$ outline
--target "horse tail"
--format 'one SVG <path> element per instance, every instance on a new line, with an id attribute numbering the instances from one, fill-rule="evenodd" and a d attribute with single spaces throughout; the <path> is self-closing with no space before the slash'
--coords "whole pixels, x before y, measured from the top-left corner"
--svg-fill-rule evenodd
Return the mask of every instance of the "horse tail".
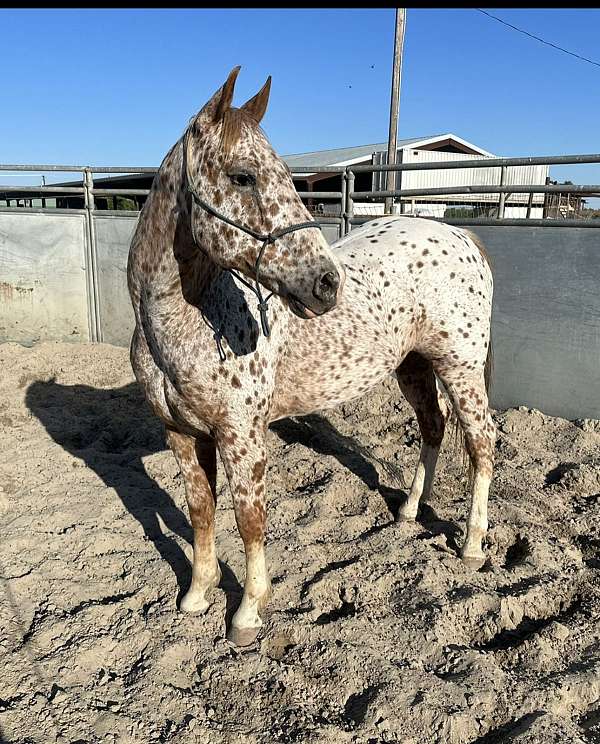
<path id="1" fill-rule="evenodd" d="M 474 464 L 468 452 L 463 429 L 453 407 L 450 407 L 450 414 L 448 423 L 452 425 L 453 441 L 453 445 L 456 455 L 459 451 L 463 467 L 467 475 L 468 481 L 468 487 L 472 489 L 475 471 Z M 491 327 L 486 358 L 483 371 L 485 390 L 488 397 L 493 373 L 493 348 L 491 331 Z M 478 249 L 482 257 L 485 261 L 492 273 L 492 265 L 490 257 L 481 239 L 473 232 L 465 228 L 461 228 L 462 232 L 466 233 Z"/>
<path id="2" fill-rule="evenodd" d="M 488 265 L 488 266 L 492 272 L 492 264 L 491 259 L 488 252 L 480 238 L 473 232 L 465 228 L 461 228 L 461 231 L 465 233 L 469 238 L 477 247 L 482 257 Z"/>
<path id="3" fill-rule="evenodd" d="M 493 371 L 493 348 L 491 330 L 490 328 L 490 333 L 489 342 L 486 359 L 484 367 L 484 378 L 486 394 L 487 394 L 489 398 L 489 393 Z"/>
<path id="4" fill-rule="evenodd" d="M 490 337 L 484 369 L 484 377 L 486 394 L 489 394 L 490 387 L 493 370 L 493 354 L 491 330 L 490 328 Z M 486 262 L 491 274 L 492 272 L 492 266 L 491 259 L 482 241 L 476 234 L 469 230 L 463 228 L 463 230 L 477 247 L 482 257 Z"/>

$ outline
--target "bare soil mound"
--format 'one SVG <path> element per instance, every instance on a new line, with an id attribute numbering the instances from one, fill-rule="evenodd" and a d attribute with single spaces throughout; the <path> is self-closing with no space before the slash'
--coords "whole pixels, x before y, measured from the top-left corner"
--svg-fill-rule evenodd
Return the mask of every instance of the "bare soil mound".
<path id="1" fill-rule="evenodd" d="M 571 422 L 525 408 L 498 412 L 497 468 L 491 491 L 487 565 L 474 573 L 457 558 L 467 511 L 465 474 L 449 440 L 443 447 L 434 495 L 413 525 L 394 521 L 405 492 L 398 475 L 409 485 L 420 443 L 415 417 L 391 379 L 366 397 L 326 413 L 275 423 L 270 432 L 268 557 L 273 583 L 272 611 L 256 644 L 241 652 L 225 640 L 225 625 L 240 598 L 245 563 L 225 480 L 220 469 L 216 540 L 224 578 L 205 617 L 189 617 L 175 606 L 191 580 L 187 554 L 191 536 L 181 478 L 158 421 L 151 415 L 133 378 L 126 350 L 106 345 L 41 344 L 31 349 L 8 343 L 0 346 L 0 741 L 21 744 L 32 742 L 196 742 L 200 744 L 345 743 L 462 744 L 600 742 L 600 421 Z"/>

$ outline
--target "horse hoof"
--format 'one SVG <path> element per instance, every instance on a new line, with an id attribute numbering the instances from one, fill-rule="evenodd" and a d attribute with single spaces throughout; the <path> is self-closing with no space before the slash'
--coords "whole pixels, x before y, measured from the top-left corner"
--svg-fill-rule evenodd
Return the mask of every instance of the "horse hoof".
<path id="1" fill-rule="evenodd" d="M 199 590 L 193 591 L 191 588 L 182 599 L 180 605 L 180 610 L 186 613 L 195 615 L 204 614 L 210 605 L 205 597 L 205 593 L 211 589 L 219 586 L 221 579 L 221 572 L 218 566 L 215 574 L 205 590 Z"/>
<path id="2" fill-rule="evenodd" d="M 228 640 L 237 646 L 243 647 L 251 645 L 256 639 L 260 631 L 261 626 L 253 628 L 252 627 L 248 628 L 237 627 L 232 625 L 227 632 L 226 636 Z"/>
<path id="3" fill-rule="evenodd" d="M 209 603 L 203 595 L 193 594 L 188 592 L 181 601 L 179 610 L 188 614 L 197 615 L 204 614 L 210 605 Z"/>
<path id="4" fill-rule="evenodd" d="M 482 568 L 486 561 L 485 555 L 478 556 L 474 556 L 463 555 L 461 558 L 462 562 L 469 568 L 473 570 L 478 570 Z"/>
<path id="5" fill-rule="evenodd" d="M 404 513 L 402 511 L 398 511 L 397 521 L 404 522 L 415 522 L 416 520 L 416 514 Z"/>

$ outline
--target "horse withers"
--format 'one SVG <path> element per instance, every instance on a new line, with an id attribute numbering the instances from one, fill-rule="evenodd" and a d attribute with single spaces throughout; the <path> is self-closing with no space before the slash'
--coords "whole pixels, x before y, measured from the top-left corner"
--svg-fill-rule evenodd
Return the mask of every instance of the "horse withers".
<path id="1" fill-rule="evenodd" d="M 487 496 L 492 473 L 495 430 L 489 413 L 485 371 L 489 365 L 492 276 L 483 248 L 469 232 L 423 219 L 392 216 L 374 220 L 329 247 L 296 192 L 288 167 L 274 152 L 259 126 L 268 104 L 270 81 L 240 109 L 231 107 L 237 68 L 196 116 L 161 164 L 132 240 L 128 264 L 128 281 L 136 322 L 131 348 L 131 364 L 152 408 L 166 426 L 167 439 L 182 472 L 194 535 L 191 584 L 180 609 L 200 614 L 208 608 L 207 592 L 221 582 L 214 535 L 217 448 L 231 488 L 236 519 L 246 552 L 246 578 L 242 600 L 228 630 L 228 638 L 240 646 L 253 643 L 263 623 L 260 614 L 271 594 L 264 549 L 266 526 L 266 432 L 270 421 L 330 407 L 367 392 L 392 371 L 416 412 L 423 439 L 419 463 L 401 518 L 415 519 L 420 496 L 429 494 L 445 425 L 434 376 L 444 384 L 463 430 L 474 473 L 471 510 L 461 558 L 475 568 L 486 560 L 481 545 L 487 529 Z"/>

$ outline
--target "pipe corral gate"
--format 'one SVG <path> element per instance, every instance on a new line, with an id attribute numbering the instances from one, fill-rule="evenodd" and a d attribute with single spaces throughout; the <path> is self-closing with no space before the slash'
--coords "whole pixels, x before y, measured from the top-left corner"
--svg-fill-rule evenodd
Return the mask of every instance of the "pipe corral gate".
<path id="1" fill-rule="evenodd" d="M 600 195 L 600 185 L 506 185 L 506 169 L 512 166 L 600 163 L 600 154 L 546 157 L 506 158 L 383 165 L 368 164 L 343 167 L 321 167 L 319 171 L 342 175 L 342 189 L 338 192 L 298 192 L 301 198 L 339 200 L 340 214 L 318 218 L 330 243 L 375 216 L 355 216 L 355 199 L 485 193 L 499 194 L 496 219 L 429 218 L 470 228 L 482 239 L 491 257 L 495 283 L 492 331 L 496 360 L 490 402 L 497 408 L 523 405 L 568 418 L 600 418 L 600 291 L 600 219 L 503 219 L 506 199 L 508 193 Z M 63 165 L 0 165 L 3 172 L 75 172 L 81 174 L 81 186 L 0 186 L 0 199 L 8 200 L 13 193 L 39 199 L 64 194 L 83 196 L 83 209 L 59 209 L 39 207 L 0 207 L 0 342 L 15 342 L 29 346 L 41 341 L 103 342 L 128 347 L 134 324 L 126 280 L 127 255 L 139 212 L 95 209 L 95 196 L 148 196 L 148 189 L 95 188 L 94 174 L 155 174 L 158 168 L 98 167 Z M 388 191 L 354 191 L 355 173 L 367 172 L 480 167 L 500 169 L 500 186 L 468 186 Z M 295 174 L 316 170 L 312 167 L 294 169 Z"/>

